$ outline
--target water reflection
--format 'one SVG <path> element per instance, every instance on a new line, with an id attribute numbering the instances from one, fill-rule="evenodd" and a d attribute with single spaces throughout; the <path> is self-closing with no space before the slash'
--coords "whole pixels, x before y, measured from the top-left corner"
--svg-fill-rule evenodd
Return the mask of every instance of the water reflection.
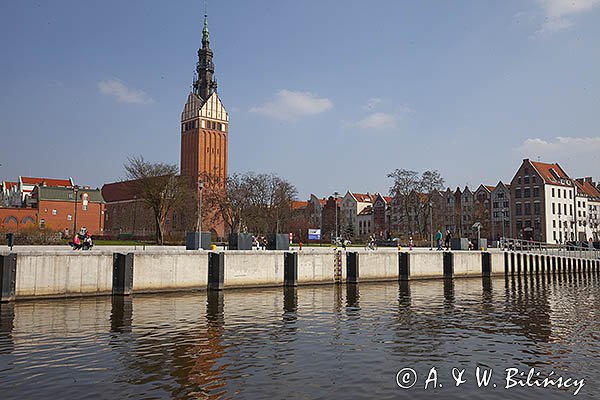
<path id="1" fill-rule="evenodd" d="M 14 345 L 12 338 L 12 332 L 14 327 L 14 323 L 15 313 L 14 303 L 0 303 L 0 354 L 8 354 L 12 352 Z"/>
<path id="2" fill-rule="evenodd" d="M 131 297 L 127 296 L 115 296 L 111 298 L 111 305 L 112 303 L 110 320 L 111 324 L 111 332 L 116 333 L 124 333 L 131 332 L 132 318 L 132 314 L 133 310 Z"/>
<path id="3" fill-rule="evenodd" d="M 597 346 L 600 316 L 598 272 L 560 273 L 545 276 L 531 275 L 496 278 L 388 282 L 263 289 L 85 299 L 51 300 L 0 304 L 0 388 L 15 398 L 36 397 L 40 390 L 49 397 L 83 398 L 88 397 L 177 398 L 310 398 L 347 397 L 358 398 L 393 397 L 407 394 L 416 398 L 430 398 L 431 393 L 398 392 L 394 384 L 395 371 L 406 364 L 423 371 L 431 366 L 486 365 L 496 368 L 532 366 L 563 370 L 586 375 L 592 382 L 600 370 L 600 355 Z M 534 391 L 513 397 L 554 399 L 555 392 Z M 477 390 L 447 393 L 447 398 L 479 397 Z M 489 398 L 502 398 L 503 391 Z M 25 387 L 14 382 L 29 382 Z"/>

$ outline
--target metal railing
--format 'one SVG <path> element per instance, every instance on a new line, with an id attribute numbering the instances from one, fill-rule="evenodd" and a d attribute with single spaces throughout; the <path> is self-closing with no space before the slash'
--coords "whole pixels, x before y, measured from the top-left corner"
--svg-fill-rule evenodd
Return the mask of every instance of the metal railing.
<path id="1" fill-rule="evenodd" d="M 538 254 L 553 255 L 586 259 L 600 259 L 600 249 L 593 247 L 593 244 L 578 245 L 576 242 L 570 242 L 557 244 L 509 238 L 502 238 L 500 242 L 500 247 L 505 250 Z"/>

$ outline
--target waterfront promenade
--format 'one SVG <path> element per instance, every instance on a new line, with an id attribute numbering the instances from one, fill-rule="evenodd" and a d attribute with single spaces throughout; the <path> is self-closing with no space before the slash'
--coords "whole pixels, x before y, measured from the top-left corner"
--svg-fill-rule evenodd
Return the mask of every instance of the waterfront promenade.
<path id="1" fill-rule="evenodd" d="M 354 283 L 365 281 L 436 279 L 460 277 L 483 277 L 507 275 L 542 275 L 600 270 L 600 260 L 579 258 L 574 254 L 547 255 L 520 252 L 486 251 L 438 251 L 420 248 L 412 251 L 399 251 L 395 248 L 381 248 L 374 251 L 357 248 L 336 251 L 329 247 L 282 251 L 241 251 L 237 250 L 187 251 L 181 247 L 97 247 L 90 251 L 72 251 L 68 247 L 58 248 L 34 246 L 14 247 L 12 254 L 5 251 L 0 254 L 2 301 L 47 297 L 72 297 L 102 295 L 124 295 L 185 290 L 219 290 L 231 288 L 290 286 L 313 284 Z"/>

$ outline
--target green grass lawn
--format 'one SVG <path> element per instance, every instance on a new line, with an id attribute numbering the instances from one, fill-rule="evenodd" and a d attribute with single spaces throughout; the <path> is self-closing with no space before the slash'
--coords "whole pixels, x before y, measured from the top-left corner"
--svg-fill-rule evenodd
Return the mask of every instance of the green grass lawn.
<path id="1" fill-rule="evenodd" d="M 149 246 L 154 246 L 157 244 L 131 240 L 94 240 L 94 245 L 97 246 L 144 246 L 142 245 Z"/>

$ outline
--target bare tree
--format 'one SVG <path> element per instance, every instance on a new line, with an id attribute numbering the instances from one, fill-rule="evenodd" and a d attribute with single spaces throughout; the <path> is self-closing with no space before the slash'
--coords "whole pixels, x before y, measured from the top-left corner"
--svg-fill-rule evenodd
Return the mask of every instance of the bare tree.
<path id="1" fill-rule="evenodd" d="M 394 180 L 393 184 L 390 188 L 390 194 L 393 198 L 393 207 L 397 210 L 396 215 L 398 226 L 402 227 L 412 233 L 417 231 L 424 235 L 428 229 L 430 212 L 434 207 L 439 208 L 434 204 L 434 196 L 436 192 L 443 189 L 445 182 L 440 173 L 436 170 L 431 170 L 425 171 L 421 174 L 413 170 L 397 169 L 387 175 Z"/>
<path id="2" fill-rule="evenodd" d="M 163 244 L 164 238 L 164 226 L 167 215 L 191 197 L 190 183 L 186 179 L 177 175 L 178 169 L 176 165 L 163 163 L 154 163 L 147 161 L 141 156 L 135 156 L 127 159 L 127 163 L 124 166 L 126 173 L 126 177 L 130 182 L 130 188 L 147 206 L 153 213 L 156 230 L 156 240 L 158 244 Z"/>
<path id="3" fill-rule="evenodd" d="M 423 172 L 419 180 L 419 187 L 420 191 L 426 194 L 431 195 L 435 191 L 439 191 L 443 190 L 445 184 L 445 180 L 437 170 L 429 170 Z"/>
<path id="4" fill-rule="evenodd" d="M 401 169 L 397 169 L 387 175 L 387 177 L 393 179 L 393 183 L 390 189 L 390 197 L 403 196 L 407 196 L 414 190 L 418 190 L 420 185 L 420 181 L 419 177 L 418 172 L 411 170 Z"/>
<path id="5" fill-rule="evenodd" d="M 292 218 L 291 202 L 296 198 L 297 191 L 294 185 L 274 174 L 258 174 L 251 172 L 241 174 L 234 174 L 228 177 L 226 187 L 220 187 L 208 184 L 209 189 L 206 193 L 206 206 L 215 210 L 212 219 L 222 218 L 230 232 L 239 232 L 246 230 L 258 233 L 276 232 L 287 226 Z"/>

